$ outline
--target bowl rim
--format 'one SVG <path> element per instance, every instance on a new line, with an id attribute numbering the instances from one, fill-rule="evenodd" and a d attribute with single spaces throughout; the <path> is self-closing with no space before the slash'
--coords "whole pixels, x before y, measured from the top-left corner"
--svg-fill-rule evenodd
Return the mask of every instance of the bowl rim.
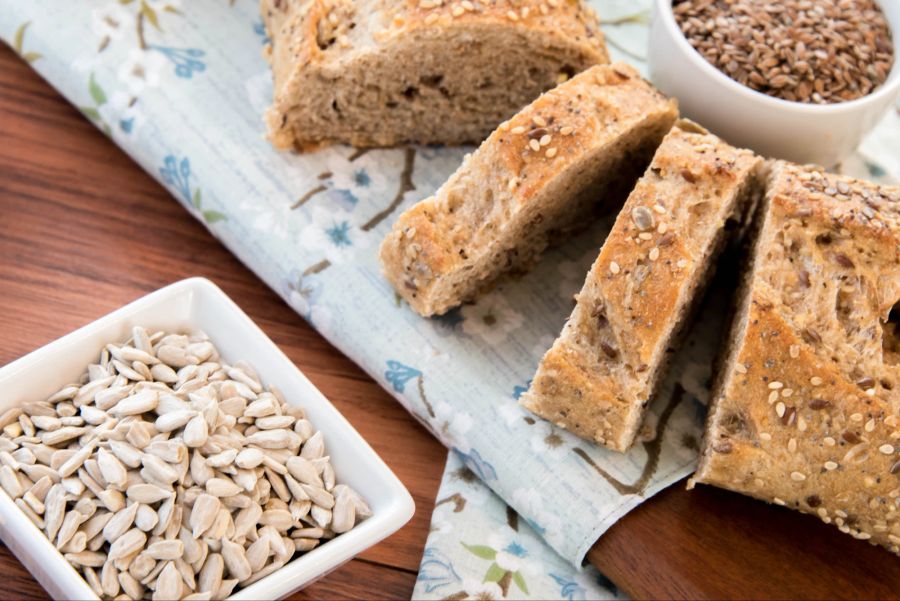
<path id="1" fill-rule="evenodd" d="M 900 32 L 900 10 L 892 20 L 891 12 L 883 8 L 887 0 L 874 0 L 882 9 L 889 26 L 894 47 L 894 62 L 886 81 L 874 91 L 860 98 L 839 103 L 821 104 L 805 103 L 778 98 L 752 89 L 736 81 L 708 62 L 690 43 L 675 20 L 673 8 L 673 0 L 654 0 L 655 12 L 674 39 L 677 47 L 688 56 L 688 60 L 708 75 L 730 90 L 753 102 L 757 102 L 776 110 L 788 110 L 805 115 L 830 115 L 864 110 L 884 100 L 888 101 L 900 91 L 900 57 L 897 52 Z"/>
<path id="2" fill-rule="evenodd" d="M 227 599 L 263 598 L 270 594 L 286 594 L 309 585 L 398 531 L 411 519 L 415 511 L 415 503 L 408 489 L 370 444 L 339 410 L 241 307 L 213 282 L 204 277 L 190 277 L 167 285 L 139 297 L 27 353 L 0 367 L 0 382 L 17 380 L 30 365 L 47 360 L 54 351 L 81 344 L 83 340 L 112 325 L 133 320 L 135 315 L 156 306 L 171 304 L 186 297 L 189 303 L 217 303 L 236 320 L 242 321 L 278 363 L 283 363 L 290 377 L 298 376 L 311 395 L 324 404 L 326 412 L 333 412 L 340 428 L 355 441 L 356 451 L 365 455 L 377 468 L 376 476 L 385 492 L 385 507 L 350 531 L 320 546 L 308 553 L 296 557 L 271 574 L 229 595 Z M 84 578 L 45 535 L 21 510 L 5 492 L 0 491 L 0 526 L 5 532 L 15 522 L 15 528 L 36 535 L 24 543 L 20 535 L 7 542 L 10 548 L 24 546 L 23 551 L 30 562 L 16 552 L 16 557 L 47 592 L 54 593 L 43 584 L 48 581 L 59 590 L 67 589 L 66 596 L 100 599 Z M 31 571 L 31 564 L 38 559 L 48 568 L 40 575 Z M 289 588 L 282 590 L 270 590 L 286 583 Z"/>

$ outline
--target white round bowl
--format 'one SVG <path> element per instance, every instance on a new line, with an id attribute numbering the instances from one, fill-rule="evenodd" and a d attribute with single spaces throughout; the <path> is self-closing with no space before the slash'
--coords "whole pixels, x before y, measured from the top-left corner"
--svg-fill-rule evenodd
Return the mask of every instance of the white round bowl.
<path id="1" fill-rule="evenodd" d="M 819 105 L 787 101 L 758 92 L 740 84 L 718 70 L 690 45 L 677 24 L 672 9 L 672 0 L 654 0 L 649 43 L 649 63 L 651 79 L 661 91 L 678 99 L 682 115 L 696 121 L 733 144 L 752 149 L 765 156 L 781 158 L 801 163 L 814 163 L 830 167 L 836 165 L 853 152 L 865 135 L 878 123 L 900 93 L 900 57 L 896 56 L 900 48 L 900 0 L 878 0 L 891 28 L 895 49 L 895 60 L 887 81 L 872 93 L 862 98 L 837 104 Z"/>

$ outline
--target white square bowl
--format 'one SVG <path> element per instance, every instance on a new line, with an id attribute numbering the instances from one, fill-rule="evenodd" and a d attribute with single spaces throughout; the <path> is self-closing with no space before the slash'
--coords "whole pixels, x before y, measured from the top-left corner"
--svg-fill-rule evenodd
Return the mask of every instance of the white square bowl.
<path id="1" fill-rule="evenodd" d="M 321 577 L 399 529 L 414 515 L 414 503 L 408 491 L 364 439 L 248 316 L 212 282 L 203 278 L 191 278 L 172 284 L 131 303 L 1 368 L 0 373 L 0 413 L 20 404 L 42 400 L 66 384 L 77 379 L 89 363 L 94 362 L 105 344 L 130 338 L 132 326 L 141 325 L 152 331 L 198 329 L 205 331 L 227 361 L 247 360 L 257 371 L 265 385 L 275 384 L 284 394 L 288 403 L 303 407 L 314 426 L 322 432 L 339 482 L 351 486 L 370 506 L 374 515 L 346 532 L 286 564 L 277 571 L 232 595 L 229 599 L 275 599 L 291 593 Z M 25 514 L 0 490 L 0 537 L 51 596 L 57 599 L 98 599 L 97 595 Z"/>

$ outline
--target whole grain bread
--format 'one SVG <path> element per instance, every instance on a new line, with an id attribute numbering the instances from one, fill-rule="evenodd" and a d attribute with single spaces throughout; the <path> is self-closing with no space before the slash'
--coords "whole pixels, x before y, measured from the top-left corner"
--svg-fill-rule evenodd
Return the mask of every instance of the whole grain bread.
<path id="1" fill-rule="evenodd" d="M 281 148 L 309 149 L 323 144 L 341 142 L 360 147 L 388 146 L 406 142 L 455 144 L 480 142 L 502 121 L 560 81 L 595 64 L 609 62 L 596 14 L 580 0 L 497 0 L 489 2 L 450 2 L 442 0 L 261 0 L 261 14 L 272 41 L 268 55 L 274 75 L 274 101 L 266 116 L 271 142 Z"/>
<path id="2" fill-rule="evenodd" d="M 556 341 L 543 358 L 528 390 L 520 400 L 528 410 L 582 437 L 620 452 L 632 446 L 646 407 L 664 376 L 670 349 L 714 269 L 714 262 L 730 231 L 737 231 L 759 189 L 757 174 L 762 161 L 750 151 L 732 147 L 692 123 L 682 121 L 665 137 L 648 169 L 627 200 L 587 277 L 571 316 Z"/>
<path id="3" fill-rule="evenodd" d="M 414 310 L 424 316 L 440 314 L 472 298 L 504 272 L 528 269 L 552 240 L 587 223 L 585 218 L 595 207 L 618 208 L 677 116 L 676 104 L 659 93 L 631 67 L 617 64 L 593 67 L 543 95 L 496 130 L 459 168 L 433 196 L 421 201 L 402 214 L 381 246 L 381 259 L 387 279 Z"/>
<path id="4" fill-rule="evenodd" d="M 900 330 L 900 188 L 883 186 L 826 173 L 813 168 L 778 162 L 772 168 L 760 229 L 722 370 L 715 388 L 700 465 L 690 484 L 708 483 L 812 514 L 854 536 L 900 552 Z"/>

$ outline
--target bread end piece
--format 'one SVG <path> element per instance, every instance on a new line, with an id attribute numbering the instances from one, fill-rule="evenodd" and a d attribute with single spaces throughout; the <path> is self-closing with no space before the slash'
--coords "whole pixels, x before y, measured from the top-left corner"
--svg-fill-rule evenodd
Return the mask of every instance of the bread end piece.
<path id="1" fill-rule="evenodd" d="M 654 150 L 677 118 L 677 105 L 659 93 L 632 68 L 623 64 L 595 66 L 543 95 L 492 133 L 438 191 L 401 214 L 381 246 L 381 259 L 387 279 L 414 310 L 424 316 L 440 314 L 474 297 L 491 284 L 503 273 L 529 269 L 551 242 L 583 227 L 596 207 L 618 208 L 652 156 Z"/>
<path id="2" fill-rule="evenodd" d="M 741 223 L 759 187 L 757 177 L 762 161 L 750 151 L 732 147 L 690 122 L 682 121 L 664 138 L 649 168 L 631 193 L 578 294 L 576 306 L 558 339 L 542 359 L 530 388 L 520 400 L 527 409 L 565 429 L 621 453 L 632 446 L 646 408 L 665 373 L 669 352 L 714 269 L 714 261 L 729 235 L 729 225 Z"/>
<path id="3" fill-rule="evenodd" d="M 700 464 L 690 483 L 711 484 L 817 516 L 853 536 L 900 553 L 900 330 L 900 188 L 883 186 L 777 161 L 769 180 L 761 225 L 719 381 L 714 390 Z"/>
<path id="4" fill-rule="evenodd" d="M 265 117 L 271 142 L 277 147 L 305 151 L 336 142 L 360 147 L 392 146 L 403 143 L 440 144 L 480 143 L 499 123 L 558 82 L 596 64 L 609 62 L 597 15 L 580 0 L 551 5 L 533 0 L 477 3 L 470 5 L 412 0 L 261 0 L 261 14 L 272 41 L 267 53 L 274 72 L 273 102 Z"/>

